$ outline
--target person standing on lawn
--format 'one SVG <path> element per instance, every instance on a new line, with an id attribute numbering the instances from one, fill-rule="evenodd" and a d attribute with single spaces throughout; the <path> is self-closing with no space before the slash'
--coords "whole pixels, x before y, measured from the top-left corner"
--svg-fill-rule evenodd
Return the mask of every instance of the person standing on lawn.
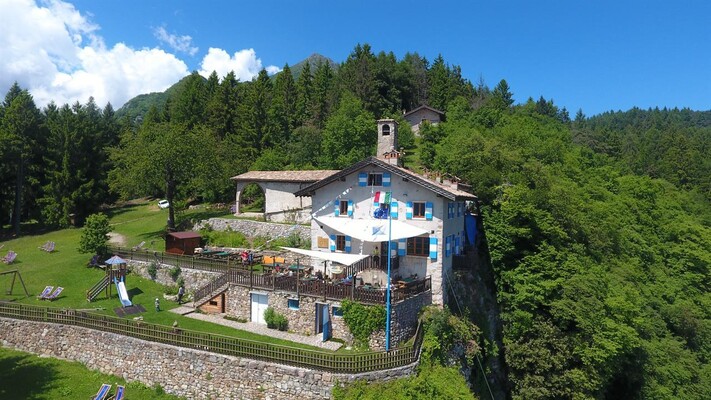
<path id="1" fill-rule="evenodd" d="M 178 304 L 182 304 L 182 299 L 184 295 L 185 291 L 184 287 L 185 286 L 181 285 L 178 290 L 178 295 L 177 300 Z"/>

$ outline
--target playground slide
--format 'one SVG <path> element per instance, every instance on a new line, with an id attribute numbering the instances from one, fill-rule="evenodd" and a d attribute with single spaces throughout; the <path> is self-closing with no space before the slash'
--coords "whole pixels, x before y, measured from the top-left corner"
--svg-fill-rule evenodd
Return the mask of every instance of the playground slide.
<path id="1" fill-rule="evenodd" d="M 124 307 L 128 307 L 132 305 L 132 302 L 130 301 L 123 281 L 119 281 L 115 278 L 114 280 L 116 285 L 120 301 Z"/>

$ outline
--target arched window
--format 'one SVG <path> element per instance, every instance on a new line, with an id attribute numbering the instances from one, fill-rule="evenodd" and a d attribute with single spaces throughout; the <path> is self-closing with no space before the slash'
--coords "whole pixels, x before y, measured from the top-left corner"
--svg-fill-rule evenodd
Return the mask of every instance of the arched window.
<path id="1" fill-rule="evenodd" d="M 383 125 L 382 128 L 382 134 L 383 136 L 387 136 L 390 135 L 390 126 L 388 125 Z"/>

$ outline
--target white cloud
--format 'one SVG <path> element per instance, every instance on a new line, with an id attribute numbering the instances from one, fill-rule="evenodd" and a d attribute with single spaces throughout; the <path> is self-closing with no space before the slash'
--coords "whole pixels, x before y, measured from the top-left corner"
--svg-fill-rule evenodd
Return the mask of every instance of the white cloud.
<path id="1" fill-rule="evenodd" d="M 102 38 L 94 34 L 99 28 L 68 3 L 57 0 L 46 1 L 39 5 L 34 0 L 0 0 L 0 49 L 2 53 L 0 60 L 0 97 L 15 81 L 32 93 L 38 106 L 43 106 L 54 100 L 59 105 L 78 101 L 84 104 L 91 95 L 100 107 L 110 101 L 116 109 L 138 94 L 164 90 L 189 73 L 187 65 L 175 56 L 159 49 L 133 49 L 122 43 L 115 44 L 112 48 L 106 48 Z"/>
<path id="2" fill-rule="evenodd" d="M 174 34 L 170 34 L 162 27 L 154 29 L 154 36 L 160 41 L 170 46 L 173 50 L 189 54 L 190 56 L 194 56 L 198 51 L 198 47 L 192 46 L 192 37 L 187 35 L 179 36 Z"/>
<path id="3" fill-rule="evenodd" d="M 199 72 L 202 76 L 207 77 L 215 70 L 219 77 L 223 77 L 232 70 L 240 81 L 248 81 L 257 75 L 262 68 L 262 62 L 256 55 L 254 49 L 246 49 L 238 51 L 232 57 L 224 50 L 217 48 L 210 48 L 204 58 L 201 64 L 201 69 Z M 273 74 L 280 71 L 279 67 L 269 66 L 266 69 L 268 73 Z"/>

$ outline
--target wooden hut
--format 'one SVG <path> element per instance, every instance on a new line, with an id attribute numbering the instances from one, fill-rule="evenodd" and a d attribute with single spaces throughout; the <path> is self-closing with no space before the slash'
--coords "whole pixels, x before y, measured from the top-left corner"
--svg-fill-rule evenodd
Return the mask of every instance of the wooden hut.
<path id="1" fill-rule="evenodd" d="M 166 252 L 169 253 L 185 255 L 193 255 L 195 248 L 201 247 L 201 237 L 200 233 L 192 231 L 186 231 L 182 232 L 171 232 L 166 235 Z"/>

